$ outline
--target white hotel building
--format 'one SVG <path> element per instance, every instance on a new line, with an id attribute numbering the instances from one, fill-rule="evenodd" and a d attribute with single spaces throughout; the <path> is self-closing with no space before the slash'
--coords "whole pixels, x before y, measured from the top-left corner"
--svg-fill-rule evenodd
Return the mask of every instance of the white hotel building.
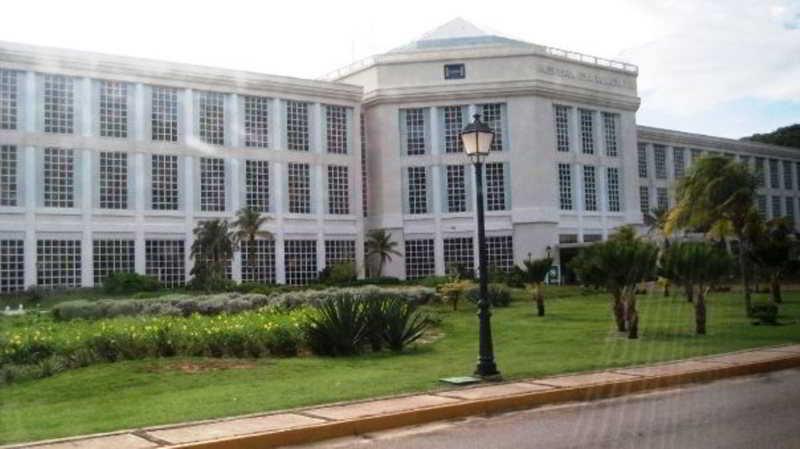
<path id="1" fill-rule="evenodd" d="M 797 216 L 800 193 L 800 150 L 639 126 L 635 116 L 639 103 L 636 66 L 490 35 L 457 18 L 406 46 L 345 67 L 321 80 L 308 80 L 0 42 L 0 293 L 33 286 L 56 287 L 93 286 L 112 271 L 134 271 L 158 276 L 166 285 L 182 285 L 190 275 L 192 230 L 200 220 L 233 217 L 240 207 L 256 207 L 271 217 L 267 227 L 275 238 L 258 242 L 255 267 L 247 266 L 248 254 L 237 253 L 231 267 L 232 279 L 303 284 L 332 262 L 353 259 L 363 275 L 364 232 L 378 228 L 389 229 L 403 254 L 387 265 L 384 274 L 404 278 L 443 274 L 452 263 L 476 267 L 473 168 L 461 151 L 458 133 L 476 111 L 497 133 L 485 175 L 489 264 L 501 269 L 550 251 L 561 266 L 583 244 L 606 239 L 619 225 L 643 223 L 643 211 L 671 204 L 675 183 L 699 155 L 722 153 L 752 165 L 764 177 L 758 205 L 766 216 Z"/>

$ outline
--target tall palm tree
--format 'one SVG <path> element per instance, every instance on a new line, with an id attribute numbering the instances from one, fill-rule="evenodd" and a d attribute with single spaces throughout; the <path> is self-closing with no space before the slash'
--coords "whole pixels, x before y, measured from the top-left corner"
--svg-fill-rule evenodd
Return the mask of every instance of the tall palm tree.
<path id="1" fill-rule="evenodd" d="M 533 292 L 534 300 L 537 306 L 537 312 L 538 316 L 545 316 L 545 310 L 544 296 L 542 292 L 542 284 L 545 280 L 549 272 L 553 262 L 552 258 L 547 257 L 540 259 L 530 259 L 523 261 L 523 268 L 514 266 L 515 270 L 526 283 L 531 285 Z"/>
<path id="2" fill-rule="evenodd" d="M 197 285 L 208 289 L 226 279 L 225 272 L 227 265 L 233 256 L 234 248 L 234 236 L 226 220 L 215 219 L 201 222 L 195 227 L 193 232 L 195 237 L 190 254 L 194 261 L 194 266 L 192 273 L 198 280 Z"/>
<path id="3" fill-rule="evenodd" d="M 262 214 L 258 209 L 250 207 L 246 207 L 237 211 L 236 219 L 232 224 L 234 231 L 234 242 L 242 248 L 247 247 L 247 268 L 253 272 L 256 270 L 256 252 L 253 247 L 257 239 L 273 239 L 272 233 L 262 228 L 271 218 Z"/>
<path id="4" fill-rule="evenodd" d="M 396 248 L 399 244 L 391 239 L 391 234 L 385 229 L 370 230 L 367 234 L 366 247 L 367 257 L 377 259 L 378 263 L 377 276 L 381 276 L 386 262 L 392 260 L 392 256 L 403 256 Z"/>

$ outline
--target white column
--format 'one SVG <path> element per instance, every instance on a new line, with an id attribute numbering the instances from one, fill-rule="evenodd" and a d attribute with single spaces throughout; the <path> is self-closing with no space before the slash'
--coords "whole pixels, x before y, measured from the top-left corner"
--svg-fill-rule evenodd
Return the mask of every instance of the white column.
<path id="1" fill-rule="evenodd" d="M 324 153 L 322 142 L 322 127 L 323 123 L 322 116 L 322 108 L 320 103 L 313 103 L 311 106 L 311 123 L 310 134 L 312 152 Z"/>
<path id="2" fill-rule="evenodd" d="M 227 122 L 225 127 L 226 132 L 229 136 L 229 146 L 234 147 L 238 147 L 241 145 L 240 140 L 242 126 L 240 125 L 239 107 L 240 96 L 236 93 L 226 96 L 226 102 L 227 114 L 226 118 Z"/>
<path id="3" fill-rule="evenodd" d="M 441 142 L 441 136 L 440 121 L 438 120 L 439 110 L 441 108 L 435 107 L 430 107 L 430 132 L 431 154 L 438 155 L 443 153 Z"/>
<path id="4" fill-rule="evenodd" d="M 93 251 L 92 232 L 91 228 L 92 224 L 92 213 L 94 206 L 92 193 L 94 186 L 92 151 L 88 150 L 81 150 L 81 161 L 82 173 L 80 173 L 82 189 L 82 197 L 80 201 L 80 205 L 82 212 L 83 231 L 82 234 L 82 251 L 81 255 L 82 263 L 82 280 L 81 285 L 90 287 L 94 285 L 93 278 Z"/>
<path id="5" fill-rule="evenodd" d="M 324 191 L 327 187 L 325 168 L 323 165 L 312 166 L 313 178 L 315 181 L 313 184 L 312 200 L 315 204 L 314 211 L 316 215 L 317 227 L 317 234 L 316 238 L 317 246 L 317 271 L 319 272 L 325 268 L 325 250 L 324 241 L 325 237 L 324 228 L 324 217 L 327 211 L 327 204 L 323 202 L 324 195 Z"/>
<path id="6" fill-rule="evenodd" d="M 81 122 L 81 135 L 85 136 L 89 136 L 93 135 L 93 115 L 93 101 L 94 97 L 92 87 L 92 82 L 91 78 L 85 77 L 80 79 L 80 87 L 78 91 L 78 101 L 80 102 Z"/>
<path id="7" fill-rule="evenodd" d="M 144 176 L 145 158 L 144 154 L 138 153 L 133 156 L 133 172 L 135 189 L 134 196 L 134 206 L 136 215 L 135 244 L 135 272 L 141 274 L 146 274 L 146 257 L 144 227 L 145 191 L 145 181 Z"/>
<path id="8" fill-rule="evenodd" d="M 271 164 L 272 168 L 272 187 L 274 202 L 272 203 L 276 225 L 276 232 L 274 233 L 275 245 L 275 264 L 276 270 L 275 277 L 276 283 L 285 284 L 284 245 L 285 240 L 283 219 L 284 213 L 284 170 L 285 164 L 281 162 L 276 162 Z"/>
<path id="9" fill-rule="evenodd" d="M 432 177 L 433 212 L 435 225 L 434 244 L 435 274 L 440 276 L 445 274 L 446 268 L 444 264 L 443 245 L 443 239 L 441 225 L 441 214 L 443 211 L 443 206 L 442 193 L 440 188 L 443 166 L 435 166 L 431 167 Z"/>
<path id="10" fill-rule="evenodd" d="M 36 75 L 33 71 L 24 72 L 24 91 L 23 96 L 24 100 L 24 125 L 23 129 L 28 132 L 36 132 L 37 116 L 40 112 L 37 107 L 37 92 Z"/>
<path id="11" fill-rule="evenodd" d="M 190 250 L 194 240 L 193 227 L 194 229 L 194 158 L 187 156 L 184 159 L 185 168 L 184 166 L 184 199 L 183 204 L 185 216 L 185 225 L 184 229 L 185 239 L 185 274 L 187 281 L 190 277 L 190 273 L 193 266 L 192 260 L 190 256 Z"/>
<path id="12" fill-rule="evenodd" d="M 187 143 L 193 140 L 194 132 L 194 108 L 193 99 L 194 97 L 192 89 L 184 89 L 182 108 L 183 113 L 181 119 L 182 123 L 179 124 L 180 135 L 179 136 L 179 142 Z"/>
<path id="13" fill-rule="evenodd" d="M 230 168 L 230 179 L 226 190 L 228 193 L 230 200 L 230 213 L 234 215 L 240 208 L 240 163 L 238 159 L 232 158 L 229 160 Z M 242 264 L 241 251 L 235 251 L 232 263 L 232 279 L 237 282 L 241 282 L 242 276 Z"/>
<path id="14" fill-rule="evenodd" d="M 281 101 L 277 99 L 270 101 L 270 129 L 268 130 L 269 142 L 269 147 L 272 149 L 279 149 L 283 148 L 282 112 Z"/>
<path id="15" fill-rule="evenodd" d="M 36 241 L 36 224 L 35 211 L 38 201 L 37 179 L 39 175 L 36 165 L 36 147 L 28 146 L 23 149 L 25 182 L 25 207 L 26 211 L 25 216 L 25 250 L 24 255 L 25 277 L 25 286 L 33 286 L 37 284 L 36 274 L 37 270 L 36 263 L 37 246 Z"/>
<path id="16" fill-rule="evenodd" d="M 132 134 L 136 140 L 140 141 L 145 140 L 146 118 L 144 85 L 141 83 L 135 83 L 134 88 L 133 115 L 134 119 L 132 124 L 133 128 Z"/>

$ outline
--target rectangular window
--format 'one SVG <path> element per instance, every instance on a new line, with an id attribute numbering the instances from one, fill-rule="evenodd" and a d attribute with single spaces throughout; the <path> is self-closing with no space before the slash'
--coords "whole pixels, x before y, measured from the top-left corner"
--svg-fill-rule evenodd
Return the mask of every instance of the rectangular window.
<path id="1" fill-rule="evenodd" d="M 81 286 L 81 240 L 37 240 L 37 285 L 48 288 L 75 288 Z"/>
<path id="2" fill-rule="evenodd" d="M 654 148 L 654 152 L 655 174 L 656 179 L 667 179 L 666 153 L 666 148 L 664 145 L 660 145 L 656 144 L 653 148 Z"/>
<path id="3" fill-rule="evenodd" d="M 504 108 L 504 104 L 500 103 L 494 103 L 481 105 L 482 121 L 490 127 L 494 131 L 494 135 L 491 146 L 491 151 L 503 151 L 505 142 L 504 133 L 505 125 Z"/>
<path id="4" fill-rule="evenodd" d="M 767 208 L 767 200 L 766 195 L 757 195 L 756 199 L 757 201 L 757 205 L 759 213 L 763 218 L 767 218 L 768 211 Z"/>
<path id="5" fill-rule="evenodd" d="M 44 207 L 70 208 L 75 207 L 74 194 L 74 172 L 75 168 L 74 153 L 72 149 L 50 148 L 44 148 L 43 181 Z"/>
<path id="6" fill-rule="evenodd" d="M 311 194 L 310 167 L 308 164 L 300 163 L 288 163 L 288 177 L 289 213 L 307 214 L 311 214 Z"/>
<path id="7" fill-rule="evenodd" d="M 793 176 L 792 161 L 783 161 L 783 169 L 784 173 L 783 174 L 784 187 L 787 191 L 793 189 L 794 183 Z"/>
<path id="8" fill-rule="evenodd" d="M 255 240 L 253 241 L 245 241 L 242 245 L 242 282 L 275 283 L 275 240 Z"/>
<path id="9" fill-rule="evenodd" d="M 105 137 L 126 138 L 128 131 L 128 84 L 123 82 L 109 81 L 100 81 L 99 109 L 100 129 L 100 135 Z"/>
<path id="10" fill-rule="evenodd" d="M 772 218 L 778 218 L 783 216 L 782 210 L 781 197 L 777 196 L 773 196 L 771 197 L 772 207 Z"/>
<path id="11" fill-rule="evenodd" d="M 603 112 L 604 134 L 605 139 L 606 155 L 610 157 L 616 157 L 618 154 L 618 148 L 617 131 L 619 119 L 619 114 L 606 112 Z"/>
<path id="12" fill-rule="evenodd" d="M 596 183 L 595 166 L 583 166 L 583 182 L 584 204 L 584 210 L 589 211 L 597 211 L 597 196 Z"/>
<path id="13" fill-rule="evenodd" d="M 178 142 L 178 95 L 177 90 L 173 88 L 153 86 L 151 94 L 151 131 L 152 141 Z"/>
<path id="14" fill-rule="evenodd" d="M 446 165 L 447 199 L 447 211 L 451 213 L 461 212 L 465 212 L 467 208 L 466 184 L 465 179 L 465 166 L 461 165 Z"/>
<path id="15" fill-rule="evenodd" d="M 405 240 L 405 258 L 406 279 L 416 279 L 434 275 L 435 271 L 434 239 L 415 239 L 415 240 Z"/>
<path id="16" fill-rule="evenodd" d="M 568 164 L 559 163 L 558 166 L 559 190 L 559 201 L 561 210 L 573 210 L 572 178 L 572 173 L 571 166 Z"/>
<path id="17" fill-rule="evenodd" d="M 367 150 L 366 121 L 365 116 L 362 112 L 360 115 L 360 138 L 361 154 L 360 158 L 362 173 L 362 180 L 361 184 L 362 196 L 362 202 L 363 216 L 368 217 L 368 179 Z"/>
<path id="18" fill-rule="evenodd" d="M 640 200 L 640 209 L 643 214 L 650 214 L 650 195 L 648 186 L 640 186 L 639 190 Z"/>
<path id="19" fill-rule="evenodd" d="M 498 270 L 506 272 L 512 270 L 514 266 L 513 247 L 513 237 L 509 235 L 507 236 L 487 236 L 486 240 L 487 256 L 487 263 L 489 270 Z"/>
<path id="20" fill-rule="evenodd" d="M 465 64 L 444 64 L 444 77 L 446 80 L 457 79 L 465 79 Z"/>
<path id="21" fill-rule="evenodd" d="M 5 239 L 0 241 L 0 293 L 4 293 L 24 290 L 25 287 L 24 282 L 24 240 Z"/>
<path id="22" fill-rule="evenodd" d="M 151 157 L 151 208 L 154 210 L 177 210 L 179 206 L 179 186 L 178 163 L 178 156 L 154 154 Z"/>
<path id="23" fill-rule="evenodd" d="M 226 205 L 226 198 L 225 187 L 226 183 L 225 176 L 225 163 L 223 158 L 200 158 L 200 210 L 206 212 L 220 212 L 225 211 Z"/>
<path id="24" fill-rule="evenodd" d="M 327 141 L 327 149 L 328 153 L 344 154 L 348 154 L 347 127 L 347 108 L 340 106 L 326 105 Z"/>
<path id="25" fill-rule="evenodd" d="M 640 178 L 647 178 L 648 176 L 647 146 L 647 144 L 643 143 L 639 143 L 637 147 L 638 161 L 638 170 Z"/>
<path id="26" fill-rule="evenodd" d="M 107 277 L 113 273 L 123 272 L 130 273 L 135 272 L 135 240 L 93 240 L 93 251 L 94 285 L 101 285 Z"/>
<path id="27" fill-rule="evenodd" d="M 661 210 L 665 210 L 669 209 L 669 201 L 668 192 L 667 188 L 659 187 L 656 189 L 657 199 L 657 207 Z"/>
<path id="28" fill-rule="evenodd" d="M 74 81 L 72 77 L 57 75 L 44 75 L 44 94 L 43 98 L 44 126 L 44 132 L 49 133 L 57 133 L 72 134 L 74 130 Z"/>
<path id="29" fill-rule="evenodd" d="M 769 170 L 770 188 L 775 189 L 780 188 L 779 172 L 778 171 L 779 165 L 779 161 L 775 159 L 769 159 Z"/>
<path id="30" fill-rule="evenodd" d="M 18 72 L 9 70 L 4 70 L 0 69 L 0 129 L 9 130 L 13 130 L 17 129 L 18 113 Z"/>
<path id="31" fill-rule="evenodd" d="M 615 167 L 609 167 L 606 169 L 607 181 L 608 207 L 608 212 L 621 212 L 620 182 L 619 169 Z"/>
<path id="32" fill-rule="evenodd" d="M 446 106 L 441 109 L 442 115 L 444 146 L 446 153 L 463 153 L 463 143 L 461 137 L 461 133 L 464 122 L 463 112 L 465 107 L 458 105 L 453 106 Z"/>
<path id="33" fill-rule="evenodd" d="M 318 278 L 317 263 L 317 248 L 315 240 L 285 240 L 285 258 L 284 263 L 285 267 L 286 283 L 290 285 L 303 285 Z"/>
<path id="34" fill-rule="evenodd" d="M 407 167 L 408 181 L 408 205 L 410 214 L 423 214 L 428 213 L 427 188 L 427 171 L 426 167 Z"/>
<path id="35" fill-rule="evenodd" d="M 792 226 L 795 220 L 795 210 L 794 197 L 785 197 L 785 215 L 789 221 Z"/>
<path id="36" fill-rule="evenodd" d="M 755 172 L 758 182 L 759 187 L 766 187 L 766 174 L 765 159 L 760 157 L 755 157 Z"/>
<path id="37" fill-rule="evenodd" d="M 571 108 L 563 105 L 554 105 L 555 126 L 556 134 L 556 147 L 558 152 L 570 152 L 569 127 L 569 121 Z"/>
<path id="38" fill-rule="evenodd" d="M 171 288 L 183 286 L 185 282 L 185 244 L 184 240 L 145 240 L 145 258 L 146 274 L 158 278 L 162 285 L 168 288 Z"/>
<path id="39" fill-rule="evenodd" d="M 244 96 L 244 116 L 245 147 L 267 148 L 269 145 L 269 123 L 270 117 L 269 113 L 270 99 L 265 97 L 255 96 Z"/>
<path id="40" fill-rule="evenodd" d="M 475 266 L 474 259 L 474 250 L 473 239 L 470 237 L 464 237 L 460 238 L 447 238 L 443 239 L 443 248 L 445 269 L 447 273 L 457 275 L 464 272 L 474 273 Z"/>
<path id="41" fill-rule="evenodd" d="M 685 174 L 685 148 L 675 147 L 673 149 L 673 158 L 674 178 L 678 179 L 682 178 Z"/>
<path id="42" fill-rule="evenodd" d="M 286 117 L 285 117 L 287 141 L 287 149 L 294 151 L 310 151 L 309 122 L 309 107 L 308 103 L 296 101 L 286 101 Z"/>
<path id="43" fill-rule="evenodd" d="M 330 214 L 339 215 L 345 215 L 350 213 L 349 202 L 350 191 L 349 188 L 349 174 L 347 166 L 342 166 L 330 165 L 328 168 L 328 209 Z"/>
<path id="44" fill-rule="evenodd" d="M 325 253 L 326 267 L 331 267 L 336 264 L 343 263 L 352 263 L 355 269 L 355 240 L 325 240 Z"/>
<path id="45" fill-rule="evenodd" d="M 486 203 L 488 211 L 495 211 L 506 210 L 507 206 L 506 204 L 505 179 L 504 164 L 501 162 L 485 163 L 486 179 Z"/>
<path id="46" fill-rule="evenodd" d="M 224 105 L 225 95 L 217 92 L 196 91 L 197 98 L 199 133 L 200 139 L 204 142 L 215 145 L 224 145 L 224 124 L 225 120 Z"/>
<path id="47" fill-rule="evenodd" d="M 246 207 L 251 208 L 264 213 L 269 212 L 269 162 L 264 160 L 247 160 L 245 163 L 245 174 L 246 190 L 245 201 Z"/>
<path id="48" fill-rule="evenodd" d="M 426 117 L 425 110 L 420 107 L 415 109 L 407 109 L 401 110 L 401 116 L 403 116 L 405 121 L 405 134 L 404 138 L 408 155 L 424 155 L 426 152 Z"/>
<path id="49" fill-rule="evenodd" d="M 19 205 L 18 192 L 18 175 L 17 171 L 18 157 L 17 147 L 14 145 L 0 145 L 0 206 L 9 207 L 15 207 Z"/>
<path id="50" fill-rule="evenodd" d="M 581 133 L 582 152 L 585 154 L 594 154 L 594 111 L 583 109 L 579 109 Z"/>
<path id="51" fill-rule="evenodd" d="M 105 209 L 128 209 L 128 158 L 127 153 L 121 152 L 100 152 L 98 164 L 99 207 Z"/>

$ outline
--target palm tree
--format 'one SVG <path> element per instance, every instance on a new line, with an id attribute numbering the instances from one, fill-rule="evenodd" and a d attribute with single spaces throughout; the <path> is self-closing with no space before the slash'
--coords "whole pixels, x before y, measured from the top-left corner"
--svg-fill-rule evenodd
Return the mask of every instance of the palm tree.
<path id="1" fill-rule="evenodd" d="M 194 260 L 194 266 L 191 273 L 197 280 L 194 284 L 198 287 L 208 290 L 214 289 L 226 279 L 225 270 L 233 256 L 234 248 L 234 235 L 231 231 L 226 220 L 215 219 L 198 223 L 193 232 L 195 237 L 191 250 L 191 256 Z"/>
<path id="2" fill-rule="evenodd" d="M 662 252 L 670 247 L 670 234 L 666 232 L 667 221 L 670 210 L 664 207 L 658 207 L 660 208 L 653 209 L 648 213 L 644 215 L 644 223 L 649 226 L 648 234 L 655 234 L 663 241 Z M 664 290 L 663 291 L 665 297 L 670 297 L 670 279 L 662 277 Z"/>
<path id="3" fill-rule="evenodd" d="M 797 268 L 797 259 L 800 243 L 791 223 L 785 218 L 777 218 L 759 225 L 754 223 L 752 232 L 757 237 L 753 239 L 753 247 L 749 254 L 751 259 L 764 275 L 770 286 L 770 297 L 773 302 L 782 303 L 781 284 L 781 279 L 789 272 Z"/>
<path id="4" fill-rule="evenodd" d="M 234 242 L 242 248 L 247 247 L 247 269 L 254 273 L 256 270 L 256 252 L 254 247 L 256 239 L 272 239 L 273 236 L 271 232 L 260 228 L 269 221 L 270 217 L 263 215 L 257 208 L 247 207 L 241 209 L 237 212 L 236 219 L 232 224 L 234 231 Z"/>
<path id="5" fill-rule="evenodd" d="M 548 275 L 554 259 L 548 257 L 540 259 L 530 259 L 523 261 L 524 268 L 515 266 L 514 269 L 525 282 L 530 285 L 533 290 L 533 295 L 537 308 L 537 316 L 545 316 L 545 309 L 544 296 L 542 292 L 542 284 Z"/>
<path id="6" fill-rule="evenodd" d="M 392 260 L 392 255 L 401 256 L 401 254 L 396 248 L 399 244 L 391 239 L 391 234 L 385 229 L 370 230 L 367 234 L 366 247 L 367 257 L 372 258 L 377 258 L 378 262 L 377 276 L 381 276 L 386 262 Z"/>
<path id="7" fill-rule="evenodd" d="M 754 204 L 758 181 L 756 175 L 745 165 L 724 157 L 713 156 L 702 158 L 696 161 L 685 177 L 681 179 L 677 187 L 677 205 L 670 211 L 665 230 L 669 232 L 676 228 L 695 228 L 708 230 L 723 221 L 728 221 L 739 242 L 738 259 L 740 275 L 744 286 L 746 314 L 750 316 L 752 307 L 749 270 L 745 258 L 751 244 L 744 230 L 754 211 Z"/>

